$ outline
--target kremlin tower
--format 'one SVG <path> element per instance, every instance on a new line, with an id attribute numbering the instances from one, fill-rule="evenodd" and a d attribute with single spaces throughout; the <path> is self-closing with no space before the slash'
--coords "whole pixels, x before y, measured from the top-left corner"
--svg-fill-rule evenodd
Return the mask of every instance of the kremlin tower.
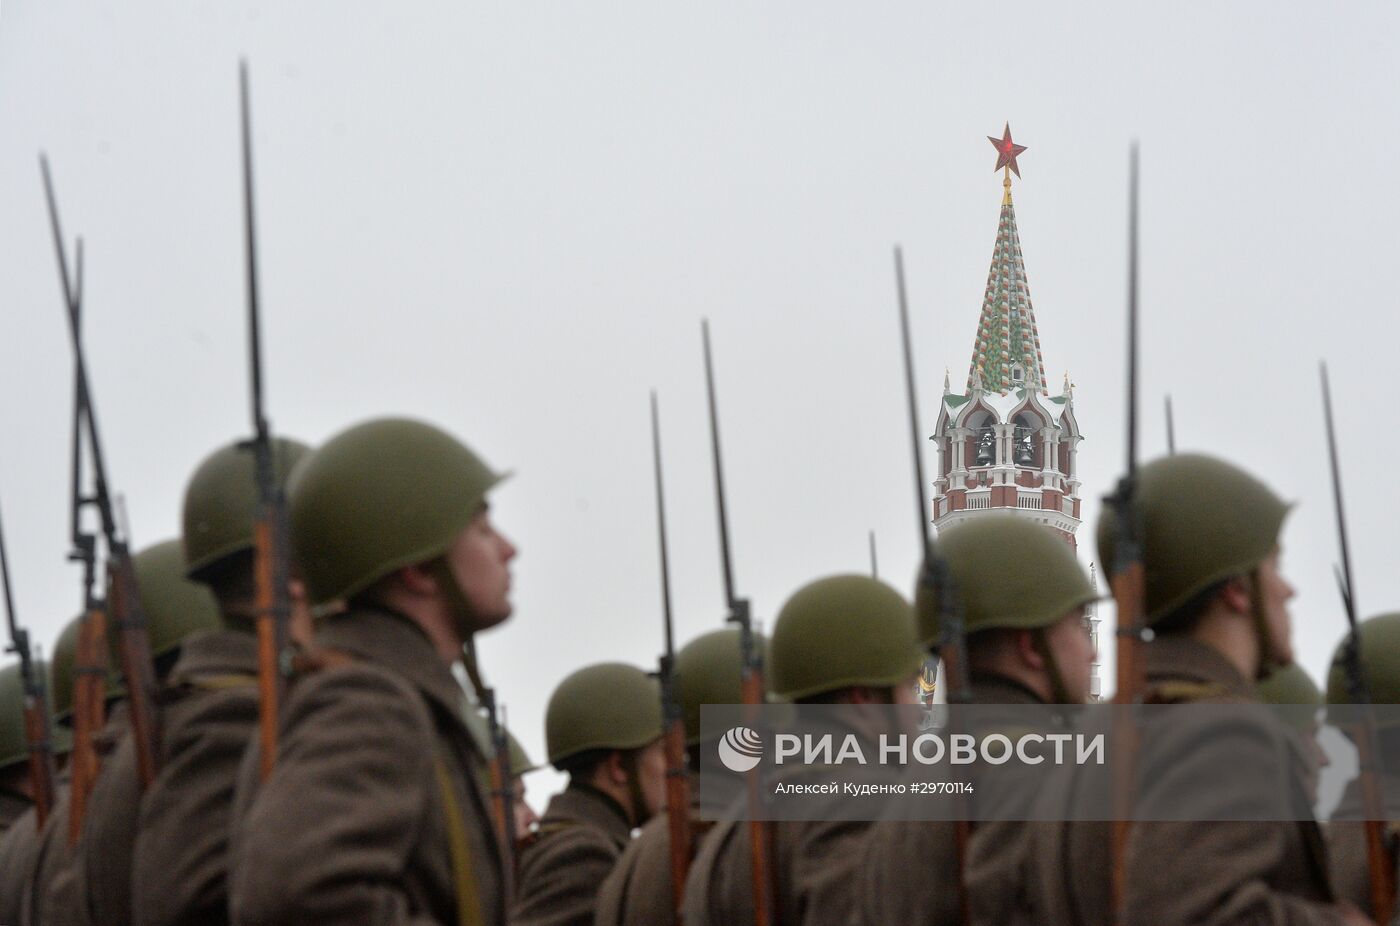
<path id="1" fill-rule="evenodd" d="M 1050 396 L 1011 194 L 1011 173 L 1020 178 L 1017 158 L 1026 148 L 1012 141 L 1008 123 L 1002 138 L 988 137 L 999 153 L 996 169 L 1004 172 L 1004 191 L 993 252 L 964 391 L 955 394 L 946 373 L 934 436 L 939 461 L 934 482 L 933 523 L 939 532 L 994 510 L 1039 522 L 1055 530 L 1072 548 L 1077 548 L 1076 534 L 1081 522 L 1080 481 L 1078 477 L 1078 444 L 1083 440 L 1074 409 L 1073 387 L 1066 373 L 1060 394 Z M 1092 606 L 1086 615 L 1097 644 L 1098 620 Z M 1093 680 L 1093 694 L 1099 694 L 1097 664 Z"/>

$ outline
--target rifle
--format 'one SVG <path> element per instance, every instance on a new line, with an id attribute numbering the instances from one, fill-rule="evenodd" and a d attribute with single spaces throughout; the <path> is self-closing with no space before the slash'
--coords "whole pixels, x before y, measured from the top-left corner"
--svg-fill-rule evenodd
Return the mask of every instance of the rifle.
<path id="1" fill-rule="evenodd" d="M 0 527 L 0 574 L 7 617 L 10 645 L 7 652 L 18 654 L 23 700 L 23 720 L 31 784 L 38 825 L 41 829 L 53 808 L 55 796 L 55 774 L 50 733 L 50 717 L 42 675 L 42 667 L 37 665 L 32 655 L 28 631 L 17 623 L 3 531 Z"/>
<path id="2" fill-rule="evenodd" d="M 963 613 L 947 563 L 936 551 L 929 534 L 930 520 L 924 493 L 925 486 L 919 432 L 919 419 L 902 248 L 896 247 L 894 252 L 914 479 L 916 492 L 917 536 L 923 552 L 920 583 L 934 590 L 939 611 L 941 638 L 937 646 L 943 668 L 948 704 L 968 704 L 972 699 Z M 971 922 L 965 883 L 965 873 L 971 822 L 963 817 L 955 820 L 955 857 L 961 923 Z"/>
<path id="3" fill-rule="evenodd" d="M 690 789 L 683 713 L 678 694 L 675 665 L 674 629 L 673 624 L 657 398 L 654 389 L 650 396 L 650 405 L 660 558 L 665 649 L 659 663 L 667 769 L 667 811 L 670 851 L 672 898 L 676 924 L 680 923 L 686 878 L 691 862 Z"/>
<path id="4" fill-rule="evenodd" d="M 468 677 L 487 716 L 493 756 L 489 765 L 495 823 L 504 872 L 504 897 L 513 897 L 519 846 L 515 829 L 514 804 L 514 779 L 512 775 L 508 735 L 500 717 L 495 690 L 484 683 L 479 667 L 474 638 L 464 645 L 464 664 Z"/>
<path id="5" fill-rule="evenodd" d="M 1366 818 L 1364 822 L 1372 913 L 1377 923 L 1389 923 L 1394 909 L 1396 892 L 1395 865 L 1385 834 L 1385 810 L 1378 764 L 1379 749 L 1374 722 L 1370 709 L 1371 699 L 1361 657 L 1353 576 L 1350 562 L 1348 538 L 1327 368 L 1325 362 L 1319 365 L 1341 559 L 1340 571 L 1337 576 L 1349 629 L 1343 651 L 1343 666 L 1351 699 L 1362 713 L 1362 733 L 1357 739 L 1362 797 Z"/>
<path id="6" fill-rule="evenodd" d="M 74 739 L 71 761 L 70 806 L 67 838 L 70 848 L 77 845 L 86 809 L 86 802 L 102 764 L 93 740 L 105 724 L 105 687 L 107 671 L 106 615 L 96 583 L 96 535 L 83 528 L 83 509 L 93 504 L 93 497 L 83 493 L 83 428 L 87 411 L 85 399 L 75 375 L 72 426 L 70 536 L 72 544 L 67 560 L 82 564 L 82 614 L 74 657 L 74 691 L 72 696 Z M 79 238 L 75 255 L 76 275 L 74 313 L 80 325 L 83 287 L 83 247 Z"/>
<path id="7" fill-rule="evenodd" d="M 1130 154 L 1127 382 L 1127 429 L 1126 474 L 1105 502 L 1115 519 L 1115 561 L 1109 565 L 1111 586 L 1117 607 L 1117 676 L 1114 702 L 1125 708 L 1141 702 L 1145 686 L 1144 641 L 1148 638 L 1145 623 L 1145 571 L 1142 556 L 1141 525 L 1132 505 L 1136 494 L 1138 275 L 1138 150 L 1135 142 Z M 1122 906 L 1126 893 L 1126 848 L 1130 830 L 1137 770 L 1136 761 L 1139 733 L 1134 717 L 1126 709 L 1114 713 L 1119 754 L 1114 764 L 1113 785 L 1114 817 L 1112 825 L 1112 906 L 1115 922 L 1122 916 Z"/>
<path id="8" fill-rule="evenodd" d="M 151 785 L 159 769 L 160 735 L 155 675 L 145 617 L 126 538 L 118 526 L 107 478 L 95 407 L 91 400 L 91 391 L 79 329 L 77 307 L 68 274 L 67 260 L 47 157 L 40 154 L 40 162 L 75 362 L 75 370 L 93 471 L 94 492 L 92 503 L 98 510 L 107 553 L 110 616 L 117 629 L 121 667 L 126 686 L 131 728 L 142 790 Z"/>
<path id="9" fill-rule="evenodd" d="M 702 333 L 721 553 L 728 622 L 736 623 L 740 631 L 740 643 L 744 667 L 742 681 L 743 701 L 749 707 L 747 721 L 752 723 L 765 699 L 765 684 L 762 657 L 754 637 L 749 601 L 735 595 L 730 548 L 718 419 L 708 321 L 702 319 Z M 754 893 L 755 926 L 769 926 L 778 922 L 778 895 L 773 854 L 775 846 L 771 824 L 757 818 L 760 782 L 757 767 L 748 773 L 747 781 L 751 817 L 749 826 L 752 852 L 752 877 Z"/>
<path id="10" fill-rule="evenodd" d="M 872 529 L 869 533 L 869 545 L 871 572 L 871 577 L 878 580 L 879 577 L 875 535 Z"/>
<path id="11" fill-rule="evenodd" d="M 278 716 L 284 681 L 281 669 L 281 655 L 286 650 L 290 615 L 288 538 L 285 494 L 275 475 L 271 430 L 264 408 L 250 116 L 247 63 L 240 62 L 240 97 L 250 378 L 250 391 L 253 437 L 241 446 L 252 451 L 258 499 L 257 517 L 254 527 L 254 568 L 258 654 L 260 777 L 266 781 L 276 763 L 278 745 Z"/>

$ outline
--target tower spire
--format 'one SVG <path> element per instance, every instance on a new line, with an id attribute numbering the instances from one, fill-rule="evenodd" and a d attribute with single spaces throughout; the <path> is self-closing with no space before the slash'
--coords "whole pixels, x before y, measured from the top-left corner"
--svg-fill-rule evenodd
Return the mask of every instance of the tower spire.
<path id="1" fill-rule="evenodd" d="M 997 234 L 968 378 L 969 390 L 979 378 L 983 390 L 1004 395 L 1015 389 L 1028 389 L 1046 393 L 1046 380 L 1038 333 L 1029 292 L 1011 195 L 1011 173 L 1020 178 L 1017 157 L 1028 148 L 1012 141 L 1008 122 L 1001 138 L 987 136 L 999 153 L 995 170 L 1002 170 L 1004 191 Z"/>

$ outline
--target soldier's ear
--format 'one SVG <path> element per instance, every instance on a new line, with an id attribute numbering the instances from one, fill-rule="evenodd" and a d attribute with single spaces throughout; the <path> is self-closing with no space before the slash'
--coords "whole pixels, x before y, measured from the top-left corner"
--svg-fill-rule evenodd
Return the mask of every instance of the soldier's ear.
<path id="1" fill-rule="evenodd" d="M 438 583 L 432 569 L 426 563 L 401 567 L 392 574 L 391 580 L 405 592 L 415 597 L 435 597 L 438 593 Z"/>
<path id="2" fill-rule="evenodd" d="M 1034 631 L 1024 630 L 1016 630 L 1013 635 L 1015 652 L 1019 662 L 1036 671 L 1042 671 L 1046 668 L 1044 659 L 1037 647 L 1034 638 Z"/>
<path id="3" fill-rule="evenodd" d="M 1247 616 L 1252 613 L 1252 597 L 1249 582 L 1245 576 L 1236 576 L 1223 583 L 1216 597 L 1231 613 Z"/>

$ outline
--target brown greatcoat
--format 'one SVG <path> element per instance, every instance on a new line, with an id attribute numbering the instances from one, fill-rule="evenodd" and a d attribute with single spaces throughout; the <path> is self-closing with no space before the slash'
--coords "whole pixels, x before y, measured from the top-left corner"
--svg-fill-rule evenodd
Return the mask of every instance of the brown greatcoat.
<path id="1" fill-rule="evenodd" d="M 856 881 L 859 898 L 859 922 L 873 926 L 889 923 L 915 922 L 929 926 L 962 926 L 962 889 L 958 884 L 955 823 L 948 821 L 889 821 L 875 822 L 865 842 Z M 1031 827 L 1038 825 L 1016 820 L 1011 808 L 1034 799 L 1033 790 L 1015 791 L 1002 787 L 993 795 L 975 791 L 972 800 L 991 801 L 1000 819 L 971 824 L 964 877 L 971 923 L 981 926 L 1032 926 L 1038 922 L 1030 912 L 1026 871 Z M 974 673 L 971 686 L 973 704 L 1013 706 L 1004 719 L 1008 729 L 1026 721 L 1014 713 L 1014 706 L 1044 704 L 1036 694 L 1015 681 L 984 673 Z M 993 719 L 984 715 L 981 720 L 995 726 Z M 1002 732 L 988 728 L 983 733 Z"/>
<path id="2" fill-rule="evenodd" d="M 0 835 L 0 924 L 17 924 L 20 920 L 23 893 L 32 873 L 39 848 L 36 811 L 32 806 Z"/>
<path id="3" fill-rule="evenodd" d="M 666 814 L 662 812 L 646 823 L 624 851 L 599 891 L 594 926 L 662 926 L 675 922 L 670 851 L 670 823 Z M 693 859 L 697 846 L 711 825 L 707 821 L 696 819 L 693 812 L 690 822 Z"/>
<path id="4" fill-rule="evenodd" d="M 566 789 L 552 798 L 540 822 L 538 837 L 521 851 L 516 896 L 511 912 L 511 926 L 592 926 L 598 890 L 630 841 L 631 825 L 623 808 L 614 799 L 585 784 L 571 782 Z"/>
<path id="5" fill-rule="evenodd" d="M 1320 830 L 1314 821 L 1232 821 L 1218 819 L 1206 822 L 1139 822 L 1132 825 L 1126 855 L 1124 926 L 1274 926 L 1331 926 L 1345 922 L 1340 907 L 1334 902 Z M 1153 756 L 1143 756 L 1144 765 L 1161 771 L 1152 788 L 1167 794 L 1180 767 L 1166 757 L 1190 760 L 1182 764 L 1196 770 L 1227 760 L 1258 771 L 1260 788 L 1289 788 L 1288 801 L 1307 806 L 1305 777 L 1286 729 L 1255 714 L 1248 725 L 1234 712 L 1223 730 L 1218 722 L 1192 715 L 1153 733 Z M 1110 922 L 1111 828 L 1107 822 L 1061 823 L 1034 827 L 1031 853 L 1032 886 L 1041 920 L 1067 926 L 1098 926 Z M 1254 688 L 1221 653 L 1206 644 L 1187 637 L 1163 635 L 1145 647 L 1149 702 L 1247 704 L 1255 701 Z M 1088 766 L 1060 780 L 1069 793 L 1054 795 L 1057 801 L 1073 800 L 1073 792 L 1109 788 L 1106 767 Z M 1205 800 L 1229 804 L 1230 795 L 1205 795 Z"/>
<path id="6" fill-rule="evenodd" d="M 159 775 L 142 797 L 131 868 L 131 922 L 137 926 L 213 926 L 228 922 L 227 879 L 229 834 L 235 785 L 241 761 L 256 730 L 259 715 L 257 641 L 251 633 L 226 628 L 187 639 L 166 683 L 166 701 L 163 711 L 162 761 Z"/>
<path id="7" fill-rule="evenodd" d="M 66 775 L 61 775 L 53 807 L 37 838 L 31 871 L 21 898 L 20 915 L 17 922 L 23 926 L 83 926 L 87 922 L 81 918 L 74 863 L 75 853 L 68 844 L 70 783 Z"/>
<path id="8" fill-rule="evenodd" d="M 238 776 L 228 895 L 233 922 L 245 926 L 340 924 L 502 924 L 505 920 L 502 867 L 486 795 L 479 784 L 486 761 L 465 725 L 466 695 L 423 631 L 408 618 L 377 608 L 355 607 L 327 619 L 316 638 L 328 665 L 296 680 L 284 705 L 277 763 L 268 781 L 259 783 L 256 743 L 249 750 Z"/>

